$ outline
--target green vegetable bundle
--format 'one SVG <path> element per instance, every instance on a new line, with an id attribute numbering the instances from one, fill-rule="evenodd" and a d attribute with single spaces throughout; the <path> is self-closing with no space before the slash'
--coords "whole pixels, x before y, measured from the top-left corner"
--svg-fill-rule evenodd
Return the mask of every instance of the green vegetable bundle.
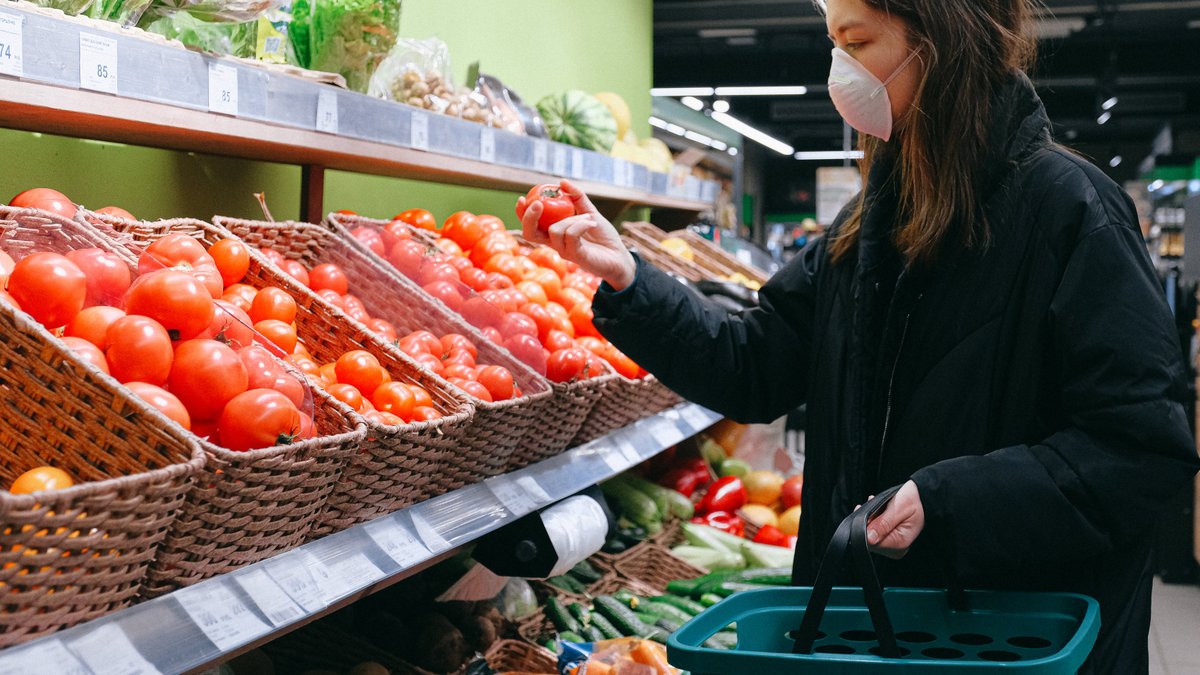
<path id="1" fill-rule="evenodd" d="M 320 71 L 338 73 L 344 76 L 350 89 L 365 93 L 372 74 L 396 42 L 399 26 L 401 6 L 400 0 L 312 0 L 308 34 L 309 42 L 309 68 Z M 293 8 L 293 42 L 303 39 L 294 29 L 303 9 L 298 2 Z M 297 48 L 298 59 L 302 59 L 301 49 Z"/>

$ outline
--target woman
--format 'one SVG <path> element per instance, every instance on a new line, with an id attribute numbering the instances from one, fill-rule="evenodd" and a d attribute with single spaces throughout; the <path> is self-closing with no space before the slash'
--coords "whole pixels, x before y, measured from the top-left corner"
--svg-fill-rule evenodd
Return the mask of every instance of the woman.
<path id="1" fill-rule="evenodd" d="M 798 568 L 810 582 L 835 525 L 871 494 L 900 483 L 903 490 L 869 528 L 875 549 L 897 559 L 880 570 L 891 585 L 940 585 L 944 560 L 968 587 L 1075 591 L 1100 601 L 1103 625 L 1086 673 L 1146 673 L 1151 590 L 1151 537 L 1159 510 L 1199 466 L 1182 404 L 1187 394 L 1177 338 L 1128 199 L 1101 171 L 1051 141 L 1049 120 L 1024 70 L 1032 64 L 1035 46 L 1030 0 L 828 0 L 826 18 L 835 47 L 829 92 L 843 117 L 860 131 L 865 187 L 824 237 L 808 246 L 763 288 L 758 309 L 731 316 L 625 251 L 613 227 L 567 182 L 578 213 L 538 234 L 539 205 L 530 206 L 523 221 L 525 237 L 548 244 L 606 281 L 594 302 L 597 328 L 612 342 L 682 395 L 743 422 L 768 422 L 807 401 L 809 425 Z"/>

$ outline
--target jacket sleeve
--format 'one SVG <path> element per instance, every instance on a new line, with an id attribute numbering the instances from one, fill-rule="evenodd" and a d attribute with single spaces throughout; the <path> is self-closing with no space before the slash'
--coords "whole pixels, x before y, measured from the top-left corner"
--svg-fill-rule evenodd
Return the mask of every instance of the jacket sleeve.
<path id="1" fill-rule="evenodd" d="M 826 253 L 823 238 L 808 245 L 760 290 L 758 308 L 735 314 L 711 302 L 639 258 L 636 280 L 619 294 L 602 287 L 593 301 L 596 328 L 612 343 L 681 396 L 741 422 L 771 422 L 805 401 L 809 348 L 813 329 L 817 278 Z"/>
<path id="2" fill-rule="evenodd" d="M 926 533 L 963 575 L 1040 567 L 1093 557 L 1134 541 L 1151 531 L 1159 510 L 1194 475 L 1198 463 L 1183 403 L 1187 393 L 1178 336 L 1136 226 L 1105 222 L 1079 235 L 1049 307 L 1050 335 L 1058 397 L 1056 415 L 1063 427 L 1039 443 L 1005 448 L 980 456 L 967 456 L 937 463 L 913 474 L 926 514 Z"/>

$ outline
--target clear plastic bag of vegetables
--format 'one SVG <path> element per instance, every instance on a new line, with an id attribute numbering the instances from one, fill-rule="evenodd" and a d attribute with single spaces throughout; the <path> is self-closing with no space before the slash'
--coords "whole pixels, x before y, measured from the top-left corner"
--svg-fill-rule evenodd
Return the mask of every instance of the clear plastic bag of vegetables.
<path id="1" fill-rule="evenodd" d="M 308 27 L 310 52 L 308 67 L 314 70 L 341 74 L 346 78 L 348 89 L 366 93 L 371 76 L 396 43 L 399 26 L 401 6 L 400 0 L 312 0 Z"/>
<path id="2" fill-rule="evenodd" d="M 153 3 L 153 0 L 95 0 L 88 9 L 87 15 L 94 19 L 109 21 L 126 27 L 137 25 L 143 16 Z"/>
<path id="3" fill-rule="evenodd" d="M 185 11 L 194 17 L 206 21 L 239 23 L 250 22 L 283 4 L 284 0 L 155 0 L 154 9 L 162 13 L 166 10 Z"/>
<path id="4" fill-rule="evenodd" d="M 35 5 L 51 9 L 56 9 L 61 11 L 68 15 L 75 16 L 83 13 L 90 8 L 94 0 L 31 0 Z"/>
<path id="5" fill-rule="evenodd" d="M 242 57 L 253 57 L 255 53 L 256 33 L 256 22 L 229 23 L 205 21 L 185 11 L 177 11 L 160 7 L 153 7 L 142 19 L 139 25 L 143 30 L 176 40 L 192 48 L 209 53 Z"/>
<path id="6" fill-rule="evenodd" d="M 449 51 L 445 43 L 436 38 L 421 39 L 402 39 L 398 41 L 371 77 L 368 93 L 376 97 L 403 103 L 430 111 L 496 127 L 502 125 L 499 117 L 495 114 L 489 101 L 482 91 L 456 86 L 452 78 Z"/>

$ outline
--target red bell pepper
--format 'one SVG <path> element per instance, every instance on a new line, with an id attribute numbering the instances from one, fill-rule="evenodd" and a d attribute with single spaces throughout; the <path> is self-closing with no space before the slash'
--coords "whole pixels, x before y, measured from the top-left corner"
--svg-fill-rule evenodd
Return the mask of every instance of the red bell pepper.
<path id="1" fill-rule="evenodd" d="M 690 498 L 694 492 L 708 483 L 711 477 L 708 467 L 703 458 L 696 457 L 687 460 L 671 469 L 657 481 L 660 485 L 674 490 Z"/>
<path id="2" fill-rule="evenodd" d="M 764 544 L 784 547 L 788 546 L 787 539 L 789 538 L 783 532 L 773 525 L 767 524 L 761 527 L 753 539 L 754 542 Z"/>
<path id="3" fill-rule="evenodd" d="M 709 526 L 727 533 L 741 537 L 745 537 L 745 525 L 743 520 L 734 513 L 717 511 L 708 513 L 703 516 L 698 516 L 691 519 L 691 523 L 701 524 Z"/>
<path id="4" fill-rule="evenodd" d="M 698 508 L 698 512 L 702 514 L 721 511 L 732 512 L 745 505 L 747 498 L 747 494 L 742 480 L 735 476 L 728 476 L 718 480 L 710 485 Z"/>

